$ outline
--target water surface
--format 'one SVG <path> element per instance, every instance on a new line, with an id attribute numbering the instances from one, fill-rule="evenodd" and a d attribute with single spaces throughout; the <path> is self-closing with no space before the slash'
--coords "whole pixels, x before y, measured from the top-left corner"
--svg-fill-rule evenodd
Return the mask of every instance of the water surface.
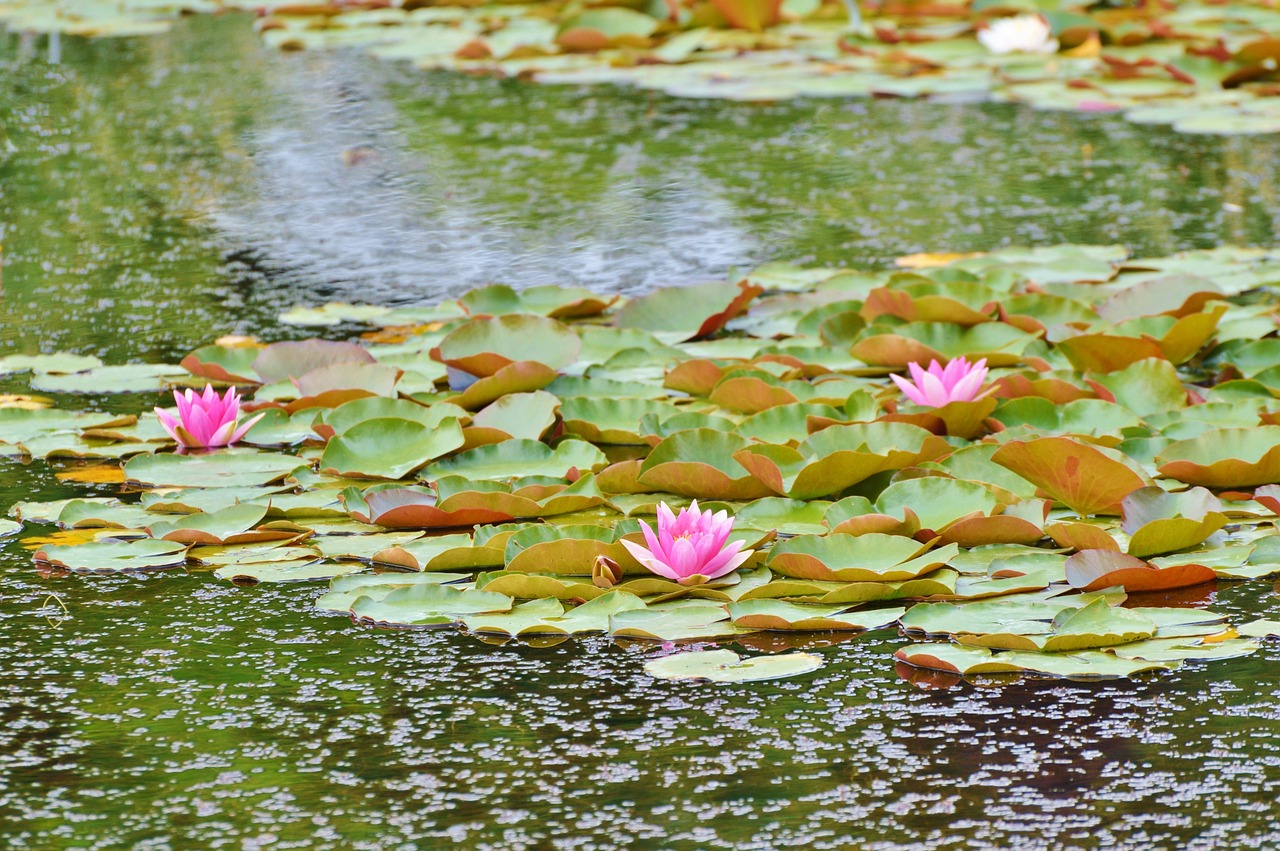
<path id="1" fill-rule="evenodd" d="M 313 611 L 320 585 L 238 588 L 203 575 L 46 579 L 34 572 L 28 552 L 11 540 L 0 549 L 0 828 L 12 848 L 520 848 L 1207 849 L 1280 846 L 1271 811 L 1280 792 L 1280 649 L 1135 682 L 986 684 L 931 691 L 901 680 L 889 662 L 899 638 L 884 631 L 819 648 L 826 667 L 796 680 L 738 686 L 655 683 L 640 668 L 655 649 L 592 638 L 550 646 L 490 645 L 452 631 L 374 631 Z M 1062 242 L 1123 242 L 1148 255 L 1225 243 L 1272 244 L 1279 216 L 1275 140 L 1182 137 L 1121 122 L 1008 107 L 865 101 L 750 105 L 672 100 L 628 90 L 534 87 L 511 81 L 424 74 L 343 54 L 279 55 L 262 49 L 243 17 L 189 19 L 165 38 L 87 43 L 64 39 L 60 65 L 48 64 L 43 42 L 0 37 L 0 219 L 5 247 L 0 352 L 72 350 L 123 360 L 171 360 L 222 333 L 300 334 L 273 322 L 284 307 L 340 299 L 395 304 L 434 301 L 480 283 L 579 283 L 614 292 L 697 281 L 771 259 L 879 266 L 906 252 Z M 43 463 L 0 462 L 0 503 L 83 494 L 57 482 Z M 1280 616 L 1280 598 L 1268 582 L 1223 586 L 1200 602 L 1243 619 Z"/>

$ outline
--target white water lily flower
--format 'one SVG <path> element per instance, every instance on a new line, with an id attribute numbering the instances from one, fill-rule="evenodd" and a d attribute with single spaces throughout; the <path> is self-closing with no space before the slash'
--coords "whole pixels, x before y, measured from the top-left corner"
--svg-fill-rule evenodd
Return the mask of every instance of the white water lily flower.
<path id="1" fill-rule="evenodd" d="M 1004 54 L 1017 52 L 1032 53 L 1049 53 L 1056 52 L 1058 48 L 1058 41 L 1050 37 L 1051 33 L 1050 24 L 1040 15 L 1025 15 L 998 19 L 992 22 L 985 28 L 978 31 L 977 38 L 990 51 L 997 54 Z"/>

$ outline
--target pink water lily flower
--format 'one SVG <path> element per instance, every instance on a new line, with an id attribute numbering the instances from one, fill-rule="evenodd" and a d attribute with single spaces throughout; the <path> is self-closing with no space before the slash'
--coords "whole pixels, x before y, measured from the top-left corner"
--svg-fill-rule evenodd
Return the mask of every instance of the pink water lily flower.
<path id="1" fill-rule="evenodd" d="M 217 394 L 211 385 L 207 385 L 201 395 L 188 388 L 183 394 L 176 390 L 172 392 L 178 409 L 177 417 L 159 408 L 154 409 L 165 431 L 184 448 L 211 448 L 231 445 L 240 440 L 264 414 L 259 414 L 237 428 L 240 404 L 235 388 L 229 388 L 225 395 Z"/>
<path id="2" fill-rule="evenodd" d="M 914 381 L 908 381 L 895 374 L 890 377 L 910 400 L 921 406 L 938 408 L 955 401 L 972 401 L 978 396 L 988 372 L 985 357 L 972 365 L 963 357 L 952 359 L 944 369 L 935 359 L 931 361 L 927 371 L 921 368 L 918 363 L 912 362 L 908 366 Z"/>
<path id="3" fill-rule="evenodd" d="M 638 561 L 655 574 L 685 585 L 696 585 L 728 574 L 751 558 L 752 550 L 740 551 L 746 542 L 742 540 L 726 543 L 734 522 L 723 510 L 714 514 L 710 510 L 700 512 L 696 500 L 676 516 L 665 502 L 658 506 L 657 534 L 642 520 L 641 524 L 648 548 L 623 539 L 623 544 Z"/>

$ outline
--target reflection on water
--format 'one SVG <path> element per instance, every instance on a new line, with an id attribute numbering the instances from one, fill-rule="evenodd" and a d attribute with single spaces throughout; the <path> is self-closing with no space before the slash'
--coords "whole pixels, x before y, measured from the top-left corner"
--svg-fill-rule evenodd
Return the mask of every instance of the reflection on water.
<path id="1" fill-rule="evenodd" d="M 284 306 L 338 299 L 396 304 L 434 300 L 482 283 L 571 283 L 625 292 L 710 279 L 771 258 L 872 266 L 920 250 L 980 250 L 1008 244 L 1122 242 L 1147 255 L 1228 243 L 1272 244 L 1280 221 L 1277 139 L 1181 136 L 1112 119 L 1003 107 L 858 100 L 755 105 L 674 100 L 628 89 L 549 87 L 412 70 L 339 53 L 281 54 L 264 51 L 243 17 L 193 18 L 165 38 L 64 42 L 59 66 L 15 36 L 0 38 L 0 109 L 7 146 L 0 143 L 0 219 L 5 250 L 4 343 L 14 347 L 100 351 L 116 359 L 174 357 L 222 332 L 263 331 Z"/>
<path id="2" fill-rule="evenodd" d="M 476 848 L 1278 848 L 1270 810 L 1280 792 L 1280 649 L 1135 683 L 915 687 L 894 672 L 890 633 L 813 644 L 827 666 L 799 680 L 738 686 L 653 682 L 640 669 L 653 650 L 585 638 L 548 647 L 487 645 L 455 632 L 372 631 L 312 612 L 316 584 L 242 589 L 199 575 L 43 580 L 14 541 L 0 550 L 0 826 L 9 848 L 427 848 L 453 843 Z M 277 55 L 263 51 L 242 18 L 195 18 L 163 38 L 92 43 L 64 40 L 60 66 L 0 38 L 0 213 L 6 254 L 0 351 L 70 349 L 122 358 L 170 359 L 222 332 L 283 333 L 269 323 L 284 305 L 341 298 L 399 303 L 432 299 L 485 281 L 586 283 L 609 291 L 689 282 L 772 257 L 877 265 L 908 251 L 1064 241 L 1124 241 L 1149 254 L 1228 241 L 1273 243 L 1277 213 L 1275 141 L 1176 137 L 1113 121 L 1011 109 L 886 102 L 691 105 L 628 91 L 558 89 L 414 72 L 339 55 Z M 0 461 L 0 501 L 73 496 L 42 466 Z M 1220 588 L 1212 605 L 1239 618 L 1280 615 L 1280 601 L 1265 582 Z"/>

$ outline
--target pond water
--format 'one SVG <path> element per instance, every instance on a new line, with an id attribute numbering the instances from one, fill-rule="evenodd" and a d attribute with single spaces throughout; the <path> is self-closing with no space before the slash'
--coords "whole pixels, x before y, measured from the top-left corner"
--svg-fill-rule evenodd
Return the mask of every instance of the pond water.
<path id="1" fill-rule="evenodd" d="M 731 687 L 653 682 L 640 668 L 653 649 L 594 639 L 492 646 L 454 632 L 373 631 L 312 610 L 320 585 L 236 587 L 201 574 L 45 580 L 15 541 L 0 549 L 0 828 L 10 848 L 545 848 L 1215 848 L 1280 846 L 1271 810 L 1280 792 L 1280 649 L 1135 682 L 982 684 L 932 690 L 901 680 L 889 661 L 899 638 L 883 631 L 820 647 L 826 667 L 796 680 Z M 770 258 L 881 266 L 902 253 L 1072 241 L 1125 242 L 1141 253 L 1275 241 L 1280 216 L 1275 139 L 1178 136 L 1109 119 L 988 106 L 862 101 L 757 106 L 668 100 L 630 91 L 536 88 L 513 82 L 422 74 L 341 54 L 276 54 L 261 48 L 245 17 L 187 19 L 169 37 L 89 43 L 64 39 L 59 64 L 49 64 L 45 42 L 0 37 L 0 221 L 4 263 L 0 353 L 70 350 L 123 360 L 173 360 L 220 334 L 302 335 L 273 321 L 287 306 L 339 299 L 401 304 L 433 301 L 481 283 L 575 283 L 622 292 L 713 278 Z M 0 505 L 85 493 L 56 481 L 44 463 L 0 462 Z M 1242 619 L 1280 616 L 1278 589 L 1256 582 L 1221 586 L 1198 601 Z M 158 400 L 87 398 L 79 404 L 137 409 Z"/>

